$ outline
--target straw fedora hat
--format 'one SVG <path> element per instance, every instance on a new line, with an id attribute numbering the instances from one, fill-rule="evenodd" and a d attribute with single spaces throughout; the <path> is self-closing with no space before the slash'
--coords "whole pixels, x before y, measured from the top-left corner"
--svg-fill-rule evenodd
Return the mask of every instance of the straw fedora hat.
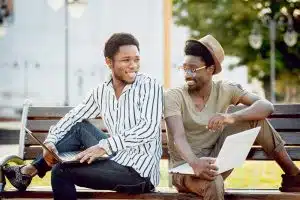
<path id="1" fill-rule="evenodd" d="M 221 63 L 223 62 L 225 54 L 223 49 L 219 42 L 211 35 L 207 35 L 197 40 L 188 40 L 191 41 L 196 41 L 202 44 L 203 45 L 208 49 L 212 56 L 215 64 L 215 70 L 214 74 L 218 74 L 222 70 Z"/>

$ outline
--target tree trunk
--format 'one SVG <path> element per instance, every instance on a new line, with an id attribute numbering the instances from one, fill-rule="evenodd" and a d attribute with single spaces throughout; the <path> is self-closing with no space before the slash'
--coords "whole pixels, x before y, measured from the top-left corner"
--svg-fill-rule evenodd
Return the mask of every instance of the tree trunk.
<path id="1" fill-rule="evenodd" d="M 264 81 L 263 83 L 263 87 L 265 94 L 265 98 L 270 101 L 271 101 L 271 95 L 270 88 L 271 86 L 270 81 Z"/>
<path id="2" fill-rule="evenodd" d="M 284 90 L 285 90 L 284 104 L 285 103 L 289 103 L 290 101 L 291 96 L 290 93 L 290 89 L 288 85 L 286 85 Z"/>
<path id="3" fill-rule="evenodd" d="M 295 86 L 291 86 L 290 89 L 291 96 L 290 101 L 290 103 L 297 103 L 297 87 Z"/>

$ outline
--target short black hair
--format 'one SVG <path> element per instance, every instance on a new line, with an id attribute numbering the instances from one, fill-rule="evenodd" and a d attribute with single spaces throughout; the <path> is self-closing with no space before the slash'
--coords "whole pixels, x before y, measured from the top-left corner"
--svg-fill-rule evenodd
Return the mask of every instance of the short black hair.
<path id="1" fill-rule="evenodd" d="M 195 40 L 188 40 L 187 42 L 186 40 L 184 51 L 185 55 L 190 55 L 200 57 L 203 59 L 207 67 L 214 65 L 214 60 L 211 54 L 207 48 L 202 44 L 199 42 Z"/>
<path id="2" fill-rule="evenodd" d="M 107 41 L 105 44 L 104 52 L 104 56 L 111 59 L 116 55 L 119 50 L 120 45 L 121 46 L 128 45 L 135 45 L 138 49 L 140 51 L 139 47 L 139 43 L 137 39 L 131 34 L 127 33 L 114 33 Z"/>

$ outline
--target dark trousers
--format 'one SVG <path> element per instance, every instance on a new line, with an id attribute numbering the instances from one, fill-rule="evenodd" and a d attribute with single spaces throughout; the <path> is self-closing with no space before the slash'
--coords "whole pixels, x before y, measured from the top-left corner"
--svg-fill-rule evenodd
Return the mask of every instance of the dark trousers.
<path id="1" fill-rule="evenodd" d="M 109 159 L 96 161 L 90 164 L 83 163 L 83 164 L 76 163 L 62 164 L 60 163 L 55 165 L 52 170 L 51 182 L 53 191 L 54 199 L 77 199 L 75 185 L 94 189 L 113 190 L 126 193 L 141 193 L 150 192 L 153 188 L 153 186 L 148 178 L 141 177 L 133 168 L 129 167 L 123 166 Z M 58 152 L 75 151 L 82 149 L 88 148 L 97 144 L 98 144 L 101 139 L 107 138 L 108 136 L 86 121 L 75 124 L 71 129 L 56 146 Z M 51 169 L 46 163 L 42 156 L 39 156 L 32 164 L 36 167 L 39 176 L 42 177 Z"/>

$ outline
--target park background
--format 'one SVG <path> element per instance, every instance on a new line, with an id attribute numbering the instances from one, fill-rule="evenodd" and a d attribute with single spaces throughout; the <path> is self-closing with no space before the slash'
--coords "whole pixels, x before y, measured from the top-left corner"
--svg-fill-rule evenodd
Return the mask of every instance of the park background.
<path id="1" fill-rule="evenodd" d="M 274 103 L 299 103 L 300 59 L 300 43 L 297 37 L 300 30 L 300 0 L 191 0 L 48 0 L 0 0 L 0 157 L 9 153 L 17 153 L 19 121 L 23 103 L 25 99 L 30 99 L 33 105 L 49 106 L 70 105 L 74 106 L 82 100 L 87 92 L 102 81 L 109 72 L 104 63 L 103 52 L 104 43 L 110 35 L 116 32 L 129 32 L 136 36 L 140 43 L 142 62 L 140 70 L 156 78 L 167 88 L 173 87 L 183 83 L 183 76 L 177 69 L 178 64 L 182 61 L 184 42 L 190 38 L 199 38 L 207 34 L 212 34 L 218 39 L 224 48 L 226 55 L 222 73 L 213 78 L 218 79 L 226 79 L 237 82 L 250 91 L 268 99 Z M 271 161 L 262 162 L 248 161 L 240 168 L 236 169 L 226 182 L 226 188 L 278 188 L 280 184 L 282 171 Z M 161 161 L 161 181 L 160 186 L 167 186 L 167 161 Z M 34 185 L 50 185 L 49 173 L 46 179 L 34 178 Z"/>

